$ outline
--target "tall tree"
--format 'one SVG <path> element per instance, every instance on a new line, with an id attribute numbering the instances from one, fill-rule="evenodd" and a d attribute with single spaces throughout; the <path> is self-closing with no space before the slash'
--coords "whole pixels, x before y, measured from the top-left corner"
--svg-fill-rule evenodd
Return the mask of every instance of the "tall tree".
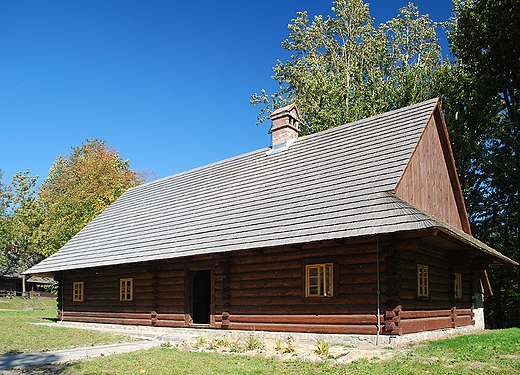
<path id="1" fill-rule="evenodd" d="M 38 200 L 36 184 L 38 177 L 30 177 L 29 170 L 14 174 L 10 185 L 6 185 L 1 182 L 2 174 L 0 170 L 0 263 L 6 265 L 23 268 L 28 266 L 34 260 L 35 246 L 33 238 L 38 229 L 42 219 L 41 211 L 38 205 Z"/>
<path id="2" fill-rule="evenodd" d="M 517 42 L 520 38 L 520 2 L 516 0 L 457 0 L 455 4 L 455 16 L 449 38 L 454 60 L 444 86 L 446 94 L 445 107 L 447 111 L 455 154 L 461 173 L 461 178 L 468 203 L 468 208 L 475 236 L 491 244 L 500 251 L 520 262 L 519 228 L 520 224 L 520 173 L 519 169 L 520 133 L 520 47 Z M 491 273 L 495 296 L 487 300 L 488 323 L 493 327 L 520 326 L 520 277 L 518 269 L 494 267 Z"/>
<path id="3" fill-rule="evenodd" d="M 435 30 L 437 25 L 427 16 L 419 14 L 418 8 L 411 3 L 400 10 L 398 16 L 375 28 L 369 10 L 369 5 L 360 0 L 336 0 L 332 9 L 334 15 L 325 17 L 318 15 L 311 21 L 306 12 L 298 12 L 297 16 L 289 26 L 289 36 L 281 45 L 292 54 L 286 64 L 279 60 L 274 68 L 273 78 L 279 83 L 279 91 L 269 95 L 264 89 L 260 94 L 252 94 L 251 103 L 264 105 L 258 116 L 259 123 L 268 119 L 271 112 L 277 108 L 292 102 L 297 104 L 302 118 L 300 125 L 301 133 L 308 134 L 431 98 L 433 94 L 433 82 L 441 65 L 441 54 Z"/>
<path id="4" fill-rule="evenodd" d="M 71 238 L 129 188 L 141 184 L 145 178 L 130 169 L 128 160 L 123 160 L 117 151 L 110 147 L 106 142 L 96 139 L 88 140 L 80 146 L 72 148 L 72 153 L 66 157 L 61 156 L 57 158 L 40 190 L 39 201 L 43 210 L 44 219 L 39 229 L 36 241 L 38 245 L 37 251 L 44 256 L 51 255 L 60 248 Z"/>

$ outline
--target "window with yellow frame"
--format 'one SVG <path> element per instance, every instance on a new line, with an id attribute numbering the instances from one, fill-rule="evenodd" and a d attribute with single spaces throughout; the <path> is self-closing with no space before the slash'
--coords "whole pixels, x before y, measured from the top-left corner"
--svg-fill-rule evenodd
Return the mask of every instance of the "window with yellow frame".
<path id="1" fill-rule="evenodd" d="M 417 296 L 420 297 L 428 297 L 429 295 L 429 274 L 428 265 L 418 264 L 417 267 Z"/>
<path id="2" fill-rule="evenodd" d="M 123 278 L 121 279 L 120 280 L 120 301 L 132 301 L 133 299 L 133 279 L 131 278 Z"/>
<path id="3" fill-rule="evenodd" d="M 333 263 L 325 263 L 323 264 L 314 264 L 306 265 L 306 297 L 333 297 Z"/>
<path id="4" fill-rule="evenodd" d="M 76 302 L 83 302 L 84 300 L 84 282 L 74 282 L 73 285 L 73 301 Z"/>
<path id="5" fill-rule="evenodd" d="M 460 273 L 455 273 L 454 276 L 454 295 L 455 299 L 462 299 L 462 274 Z"/>

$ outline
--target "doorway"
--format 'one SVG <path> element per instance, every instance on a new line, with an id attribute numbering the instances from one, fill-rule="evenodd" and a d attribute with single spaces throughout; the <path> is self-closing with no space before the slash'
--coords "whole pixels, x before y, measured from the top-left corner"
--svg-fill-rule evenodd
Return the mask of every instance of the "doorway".
<path id="1" fill-rule="evenodd" d="M 210 324 L 211 304 L 211 270 L 198 270 L 193 274 L 192 289 L 192 318 L 193 324 Z"/>

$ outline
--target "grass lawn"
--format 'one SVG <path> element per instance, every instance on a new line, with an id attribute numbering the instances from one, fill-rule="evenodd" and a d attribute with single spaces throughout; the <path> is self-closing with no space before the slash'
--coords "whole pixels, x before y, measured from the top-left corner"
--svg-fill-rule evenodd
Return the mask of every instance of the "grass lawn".
<path id="1" fill-rule="evenodd" d="M 411 345 L 404 348 L 396 348 L 394 358 L 387 360 L 367 359 L 345 364 L 340 364 L 327 360 L 320 363 L 301 362 L 297 360 L 286 362 L 260 356 L 226 355 L 208 352 L 189 352 L 166 346 L 149 350 L 92 359 L 73 363 L 39 366 L 23 370 L 23 374 L 59 374 L 70 375 L 93 374 L 230 374 L 329 374 L 333 375 L 358 374 L 368 375 L 457 374 L 520 374 L 520 329 L 514 328 Z M 0 353 L 33 351 L 78 346 L 109 343 L 125 340 L 124 336 L 105 334 L 93 331 L 33 325 L 29 323 L 53 321 L 56 315 L 55 302 L 29 301 L 6 301 L 0 299 L 0 310 L 9 306 L 15 310 L 0 311 L 0 322 L 2 329 L 0 344 Z M 43 307 L 46 310 L 23 310 Z"/>
<path id="2" fill-rule="evenodd" d="M 0 300 L 0 310 L 51 310 L 56 309 L 57 305 L 56 300 L 47 298 L 34 298 L 30 299 L 22 298 L 12 298 L 2 297 Z"/>
<path id="3" fill-rule="evenodd" d="M 221 354 L 200 352 L 192 353 L 166 347 L 66 364 L 36 368 L 34 374 L 40 371 L 72 375 L 89 374 L 262 374 L 321 374 L 342 375 L 346 374 L 381 375 L 387 374 L 398 375 L 433 374 L 520 374 L 520 328 L 487 332 L 483 334 L 463 336 L 426 343 L 411 345 L 405 349 L 395 349 L 395 355 L 391 360 L 380 361 L 375 358 L 340 365 L 329 361 L 318 363 L 309 363 L 296 361 L 282 362 L 271 358 L 221 355 Z"/>
<path id="4" fill-rule="evenodd" d="M 0 354 L 48 350 L 96 344 L 105 344 L 131 340 L 127 336 L 110 334 L 78 329 L 52 327 L 32 324 L 38 322 L 54 322 L 57 314 L 56 301 L 46 299 L 0 298 L 0 327 L 2 327 L 0 343 Z"/>

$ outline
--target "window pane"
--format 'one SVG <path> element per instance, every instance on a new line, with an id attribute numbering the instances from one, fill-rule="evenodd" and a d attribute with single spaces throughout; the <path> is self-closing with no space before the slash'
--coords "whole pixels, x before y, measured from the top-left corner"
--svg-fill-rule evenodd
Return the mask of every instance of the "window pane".
<path id="1" fill-rule="evenodd" d="M 317 297 L 322 296 L 332 296 L 332 264 L 317 264 L 315 265 L 310 265 L 306 266 L 306 286 L 307 296 L 313 296 Z"/>
<path id="2" fill-rule="evenodd" d="M 120 279 L 120 300 L 123 301 L 132 301 L 132 289 L 133 281 L 130 277 L 130 279 Z"/>
<path id="3" fill-rule="evenodd" d="M 427 297 L 429 293 L 428 292 L 428 267 L 424 265 L 417 265 L 417 274 L 418 296 Z"/>

